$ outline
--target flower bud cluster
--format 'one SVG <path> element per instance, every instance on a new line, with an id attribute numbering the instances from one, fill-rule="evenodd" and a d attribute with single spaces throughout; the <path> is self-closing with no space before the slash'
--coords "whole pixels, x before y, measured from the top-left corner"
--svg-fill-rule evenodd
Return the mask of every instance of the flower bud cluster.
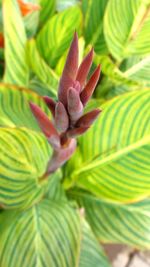
<path id="1" fill-rule="evenodd" d="M 79 67 L 78 64 L 78 38 L 75 32 L 74 37 L 69 50 L 67 58 L 62 75 L 60 80 L 58 92 L 58 102 L 56 102 L 51 98 L 46 96 L 44 99 L 52 114 L 52 121 L 36 104 L 30 103 L 31 109 L 41 129 L 47 138 L 54 150 L 53 155 L 51 159 L 48 164 L 47 171 L 47 175 L 53 172 L 67 161 L 72 155 L 76 148 L 76 137 L 86 132 L 98 116 L 101 110 L 95 109 L 85 114 L 84 114 L 84 108 L 88 102 L 92 95 L 99 79 L 100 73 L 100 66 L 97 67 L 87 82 L 87 77 L 92 64 L 93 57 L 94 51 L 92 49 L 83 60 Z"/>

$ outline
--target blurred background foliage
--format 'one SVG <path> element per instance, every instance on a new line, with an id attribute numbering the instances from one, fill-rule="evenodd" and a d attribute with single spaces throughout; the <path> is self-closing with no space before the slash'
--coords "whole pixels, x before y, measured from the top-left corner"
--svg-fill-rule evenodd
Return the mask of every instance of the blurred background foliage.
<path id="1" fill-rule="evenodd" d="M 21 28 L 17 20 L 18 14 L 7 9 L 3 12 L 8 17 L 9 12 L 12 19 L 3 28 L 2 10 L 0 13 L 0 28 L 1 32 L 5 31 L 7 33 L 5 37 L 5 61 L 4 58 L 4 51 L 1 47 L 0 56 L 0 68 L 1 80 L 19 85 L 25 85 L 41 94 L 46 94 L 56 96 L 58 80 L 63 68 L 68 48 L 75 29 L 77 30 L 80 37 L 80 61 L 92 45 L 95 51 L 95 64 L 101 63 L 102 69 L 101 82 L 95 93 L 95 98 L 108 99 L 123 93 L 135 90 L 140 90 L 150 87 L 150 47 L 149 43 L 150 37 L 150 0 L 124 0 L 120 1 L 116 0 L 84 0 L 80 1 L 74 0 L 29 0 L 25 2 L 39 4 L 41 9 L 24 16 L 25 34 L 23 27 Z M 27 59 L 26 74 L 26 84 L 14 78 L 10 78 L 5 69 L 5 65 L 9 66 L 14 57 L 21 60 L 25 55 Z M 26 37 L 28 40 L 26 51 L 19 49 L 19 43 L 26 43 Z M 13 45 L 14 38 L 14 46 L 13 55 L 7 53 L 11 40 Z M 18 44 L 16 47 L 15 32 L 19 35 Z M 12 24 L 13 16 L 17 19 Z"/>

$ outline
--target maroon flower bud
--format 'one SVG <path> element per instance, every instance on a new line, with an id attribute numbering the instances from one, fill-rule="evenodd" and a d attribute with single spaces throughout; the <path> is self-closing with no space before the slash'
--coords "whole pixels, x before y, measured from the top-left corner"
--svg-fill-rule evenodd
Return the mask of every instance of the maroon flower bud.
<path id="1" fill-rule="evenodd" d="M 83 60 L 80 66 L 79 67 L 77 75 L 76 80 L 79 81 L 79 82 L 82 88 L 84 86 L 86 79 L 92 64 L 93 56 L 94 52 L 93 47 L 91 50 Z"/>
<path id="2" fill-rule="evenodd" d="M 78 37 L 76 32 L 75 31 L 74 37 L 69 50 L 66 62 L 60 81 L 58 95 L 59 101 L 61 101 L 66 107 L 67 103 L 67 92 L 68 88 L 73 86 L 73 81 L 74 83 L 77 74 L 78 68 Z"/>
<path id="3" fill-rule="evenodd" d="M 100 114 L 101 110 L 97 109 L 93 110 L 87 113 L 80 118 L 77 122 L 75 126 L 76 127 L 87 127 L 89 128 L 91 126 L 98 116 Z"/>
<path id="4" fill-rule="evenodd" d="M 73 88 L 69 88 L 68 93 L 68 110 L 70 117 L 71 122 L 74 123 L 80 118 L 83 112 L 83 106 L 81 100 L 80 102 L 80 97 L 78 92 Z"/>
<path id="5" fill-rule="evenodd" d="M 77 81 L 76 80 L 73 84 L 73 88 L 79 93 L 81 92 L 81 87 L 79 82 Z"/>
<path id="6" fill-rule="evenodd" d="M 60 146 L 60 138 L 57 132 L 52 123 L 49 119 L 47 115 L 42 111 L 40 107 L 39 107 L 35 104 L 30 102 L 30 107 L 39 125 L 39 126 L 44 134 L 48 139 L 48 140 L 54 148 L 59 148 Z"/>
<path id="7" fill-rule="evenodd" d="M 61 133 L 65 132 L 68 129 L 69 125 L 69 120 L 67 112 L 64 106 L 61 102 L 59 102 L 56 104 L 55 113 L 55 125 L 58 131 Z"/>
<path id="8" fill-rule="evenodd" d="M 45 102 L 50 110 L 54 118 L 55 114 L 55 110 L 56 102 L 51 98 L 47 96 L 44 96 L 43 98 Z"/>
<path id="9" fill-rule="evenodd" d="M 81 91 L 80 97 L 83 104 L 85 106 L 87 102 L 88 102 L 92 95 L 99 79 L 100 75 L 100 65 L 99 65 L 94 72 L 90 78 L 82 92 Z"/>
<path id="10" fill-rule="evenodd" d="M 75 128 L 70 130 L 67 132 L 67 136 L 70 138 L 74 138 L 80 135 L 81 135 L 86 132 L 89 128 L 90 127 L 78 127 L 80 128 Z"/>
<path id="11" fill-rule="evenodd" d="M 30 103 L 31 110 L 35 117 L 41 129 L 54 149 L 52 158 L 49 162 L 46 173 L 44 177 L 53 172 L 64 164 L 71 156 L 75 150 L 76 146 L 76 142 L 75 137 L 79 136 L 87 131 L 98 116 L 101 110 L 96 109 L 83 115 L 83 108 L 89 100 L 92 95 L 95 88 L 99 79 L 100 73 L 100 66 L 98 66 L 92 75 L 87 83 L 86 81 L 92 62 L 94 50 L 93 52 L 93 48 L 84 59 L 78 69 L 78 38 L 76 32 L 75 34 L 69 50 L 66 62 L 60 81 L 59 85 L 58 96 L 59 102 L 57 103 L 52 99 L 48 97 L 42 97 L 49 108 L 53 116 L 56 129 L 53 124 L 48 117 L 39 107 L 32 103 Z M 84 89 L 82 90 L 85 83 L 86 83 Z"/>

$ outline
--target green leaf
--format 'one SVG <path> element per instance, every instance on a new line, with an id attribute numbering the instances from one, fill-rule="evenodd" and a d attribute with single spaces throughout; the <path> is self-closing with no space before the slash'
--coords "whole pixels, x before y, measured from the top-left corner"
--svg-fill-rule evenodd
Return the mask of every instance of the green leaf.
<path id="1" fill-rule="evenodd" d="M 73 7 L 59 13 L 54 16 L 47 22 L 39 33 L 37 37 L 37 42 L 38 48 L 41 54 L 46 61 L 51 67 L 55 67 L 59 59 L 63 54 L 67 48 L 68 48 L 72 38 L 74 31 L 79 29 L 81 26 L 81 21 L 82 17 L 81 12 L 79 7 Z"/>
<path id="2" fill-rule="evenodd" d="M 20 209 L 28 207 L 36 203 L 43 198 L 46 190 L 45 186 L 47 185 L 49 179 L 44 179 L 42 178 L 46 170 L 47 164 L 52 152 L 49 144 L 45 137 L 42 135 L 25 128 L 0 128 L 0 153 L 1 157 L 0 166 L 0 202 L 3 207 L 13 209 L 19 208 Z"/>
<path id="3" fill-rule="evenodd" d="M 108 243 L 121 243 L 136 247 L 137 248 L 150 249 L 150 229 L 149 225 L 150 219 L 150 199 L 147 199 L 140 202 L 128 204 L 119 204 L 108 201 L 103 200 L 95 197 L 86 193 L 77 191 L 70 192 L 71 198 L 78 200 L 81 206 L 84 206 L 86 214 L 86 217 L 97 237 L 100 241 Z"/>
<path id="4" fill-rule="evenodd" d="M 65 203 L 47 200 L 45 200 L 22 213 L 19 213 L 15 211 L 1 213 L 1 222 L 0 233 L 1 237 L 0 242 L 0 261 L 1 267 L 11 267 L 15 266 L 20 267 L 30 266 L 53 267 L 98 267 L 110 267 L 103 253 L 90 228 L 86 222 L 82 222 L 77 211 Z"/>
<path id="5" fill-rule="evenodd" d="M 27 56 L 29 64 L 29 65 L 34 73 L 36 74 L 39 79 L 46 87 L 50 92 L 52 95 L 56 97 L 57 93 L 58 81 L 58 77 L 52 69 L 51 69 L 40 55 L 36 46 L 36 44 L 34 40 L 33 39 L 29 41 L 27 45 Z M 34 57 L 34 61 L 33 59 Z"/>
<path id="6" fill-rule="evenodd" d="M 57 9 L 59 12 L 67 8 L 75 5 L 79 3 L 79 0 L 56 0 L 57 5 Z"/>
<path id="7" fill-rule="evenodd" d="M 105 13 L 105 9 L 107 5 L 108 0 L 97 0 L 91 1 L 93 0 L 86 1 L 88 0 L 83 0 L 82 2 L 82 6 L 84 17 L 84 22 L 85 20 L 84 27 L 84 37 L 85 35 L 86 44 L 90 44 L 89 43 L 93 45 L 96 53 L 101 54 L 107 54 L 108 52 L 107 46 L 104 38 L 103 29 L 103 18 Z"/>
<path id="8" fill-rule="evenodd" d="M 16 0 L 4 0 L 3 3 L 3 8 L 4 26 L 5 48 L 5 61 L 6 65 L 4 78 L 4 82 L 21 86 L 27 86 L 28 84 L 29 75 L 29 71 L 26 60 L 26 56 L 25 45 L 27 40 L 23 20 L 21 16 L 19 8 Z"/>
<path id="9" fill-rule="evenodd" d="M 68 187 L 67 182 L 70 183 L 71 179 L 73 184 L 68 186 L 77 186 L 86 189 L 98 197 L 111 200 L 125 203 L 131 201 L 139 200 L 144 198 L 150 194 L 150 111 L 150 90 L 144 90 L 125 94 L 103 104 L 101 108 L 103 110 L 101 115 L 94 125 L 84 136 L 80 137 L 79 142 L 80 155 L 82 156 L 82 162 L 74 169 L 70 173 L 71 177 L 66 180 L 66 187 Z"/>
<path id="10" fill-rule="evenodd" d="M 33 75 L 30 79 L 29 84 L 29 88 L 33 91 L 37 93 L 38 95 L 43 96 L 48 96 L 54 98 L 55 100 L 57 99 L 52 92 L 49 87 L 46 86 L 45 83 L 44 83 L 40 80 L 38 79 L 36 75 Z"/>
<path id="11" fill-rule="evenodd" d="M 118 0 L 110 0 L 107 7 L 105 16 L 104 25 L 104 32 L 106 41 L 109 49 L 113 56 L 119 61 L 132 55 L 142 55 L 142 56 L 150 54 L 150 48 L 149 44 L 150 34 L 150 18 L 149 14 L 150 8 L 150 0 L 122 0 L 118 5 Z"/>
<path id="12" fill-rule="evenodd" d="M 31 101 L 39 105 L 50 117 L 50 113 L 46 105 L 41 97 L 35 93 L 27 89 L 18 87 L 16 86 L 9 86 L 2 84 L 0 84 L 0 126 L 7 127 L 14 127 L 16 126 L 21 127 L 25 127 L 39 132 L 40 130 L 38 125 L 37 122 L 32 114 L 30 109 L 29 106 L 29 101 Z"/>
<path id="13" fill-rule="evenodd" d="M 149 76 L 150 70 L 150 56 L 144 58 L 136 57 L 132 57 L 126 60 L 125 64 L 126 66 L 126 68 L 123 74 L 125 76 L 139 83 L 144 85 L 145 86 L 149 86 L 150 88 L 150 74 Z"/>
<path id="14" fill-rule="evenodd" d="M 90 227 L 85 220 L 84 222 L 83 220 L 82 227 L 82 234 L 83 236 L 81 246 L 81 250 L 79 264 L 76 266 L 83 267 L 110 267 L 108 260 L 104 254 L 104 253 L 99 243 L 92 232 Z"/>
<path id="15" fill-rule="evenodd" d="M 62 178 L 62 172 L 60 168 L 59 171 L 58 169 L 55 173 L 54 172 L 51 176 L 48 183 L 46 195 L 46 198 L 56 201 L 67 201 L 67 199 L 64 188 L 63 187 L 61 182 Z"/>
<path id="16" fill-rule="evenodd" d="M 132 78 L 128 75 L 127 75 L 118 68 L 119 67 L 114 64 L 112 60 L 109 56 L 100 56 L 96 55 L 95 59 L 95 63 L 98 64 L 100 63 L 102 67 L 102 71 L 110 80 L 109 84 L 111 82 L 115 85 L 126 85 L 131 88 L 131 90 L 139 89 L 138 88 L 139 86 L 144 87 L 145 85 L 146 84 L 142 81 L 136 81 L 132 80 Z"/>
<path id="17" fill-rule="evenodd" d="M 46 0 L 40 0 L 39 4 L 40 3 L 41 10 L 40 11 L 40 22 L 39 20 L 40 27 L 44 25 L 47 21 L 47 20 L 51 18 L 55 12 L 56 4 L 56 0 L 50 0 L 52 1 Z"/>
<path id="18" fill-rule="evenodd" d="M 39 11 L 35 11 L 33 12 L 32 12 L 25 16 L 23 19 L 26 31 L 27 37 L 30 38 L 34 36 L 36 34 L 39 22 Z"/>

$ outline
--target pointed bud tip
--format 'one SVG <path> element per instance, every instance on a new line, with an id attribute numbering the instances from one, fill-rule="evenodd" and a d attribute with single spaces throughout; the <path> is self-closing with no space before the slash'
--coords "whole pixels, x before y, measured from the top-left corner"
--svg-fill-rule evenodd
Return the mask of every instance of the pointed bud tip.
<path id="1" fill-rule="evenodd" d="M 32 102 L 30 100 L 29 105 L 31 109 L 31 110 L 35 110 L 38 106 Z"/>

